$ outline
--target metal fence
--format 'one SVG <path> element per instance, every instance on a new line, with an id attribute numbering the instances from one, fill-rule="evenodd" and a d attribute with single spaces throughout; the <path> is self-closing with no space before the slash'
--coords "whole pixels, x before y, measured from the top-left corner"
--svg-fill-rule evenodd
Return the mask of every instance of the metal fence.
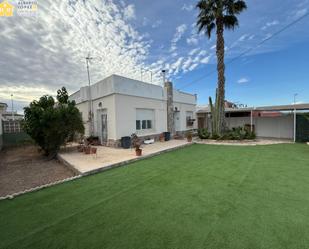
<path id="1" fill-rule="evenodd" d="M 7 121 L 3 121 L 2 123 L 3 133 L 1 137 L 0 137 L 3 147 L 18 146 L 27 144 L 32 143 L 32 140 L 29 135 L 25 133 L 22 129 L 22 125 L 21 120 L 11 120 Z"/>
<path id="2" fill-rule="evenodd" d="M 22 132 L 22 129 L 21 120 L 10 120 L 8 121 L 3 121 L 3 133 L 18 133 Z"/>

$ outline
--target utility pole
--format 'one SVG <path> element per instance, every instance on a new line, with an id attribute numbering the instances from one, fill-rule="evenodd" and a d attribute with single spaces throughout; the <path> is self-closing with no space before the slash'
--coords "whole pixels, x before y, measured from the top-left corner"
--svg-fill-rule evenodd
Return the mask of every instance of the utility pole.
<path id="1" fill-rule="evenodd" d="M 11 106 L 12 116 L 13 122 L 15 119 L 14 113 L 13 100 L 13 94 L 11 94 Z"/>
<path id="2" fill-rule="evenodd" d="M 294 144 L 296 141 L 296 116 L 297 118 L 296 113 L 296 98 L 298 95 L 296 92 L 294 95 Z"/>
<path id="3" fill-rule="evenodd" d="M 90 52 L 86 58 L 85 57 L 86 61 L 87 68 L 88 80 L 88 92 L 89 96 L 88 109 L 89 113 L 88 116 L 90 125 L 89 126 L 89 131 L 91 136 L 94 135 L 94 131 L 93 116 L 93 105 L 91 93 L 91 83 L 90 79 L 89 64 L 93 57 L 90 57 Z"/>

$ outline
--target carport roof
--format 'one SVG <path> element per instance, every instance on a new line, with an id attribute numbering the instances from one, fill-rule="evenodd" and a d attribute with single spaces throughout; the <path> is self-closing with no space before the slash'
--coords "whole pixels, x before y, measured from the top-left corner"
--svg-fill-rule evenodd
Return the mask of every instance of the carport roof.
<path id="1" fill-rule="evenodd" d="M 269 106 L 255 107 L 237 108 L 227 108 L 226 107 L 225 112 L 229 113 L 234 112 L 242 112 L 261 111 L 293 111 L 294 109 L 299 110 L 309 110 L 309 103 L 303 103 L 305 104 L 287 105 Z M 209 107 L 205 107 L 198 110 L 197 113 L 210 113 L 210 111 Z"/>

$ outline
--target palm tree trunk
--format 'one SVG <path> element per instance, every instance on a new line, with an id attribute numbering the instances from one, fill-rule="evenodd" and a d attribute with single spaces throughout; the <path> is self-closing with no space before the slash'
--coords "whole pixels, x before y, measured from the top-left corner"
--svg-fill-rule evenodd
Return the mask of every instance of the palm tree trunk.
<path id="1" fill-rule="evenodd" d="M 219 135 L 222 135 L 224 131 L 225 125 L 225 73 L 224 54 L 225 50 L 224 37 L 223 32 L 224 34 L 224 29 L 223 22 L 222 18 L 218 18 L 216 22 L 217 30 L 217 44 L 216 48 L 217 60 L 218 82 L 218 96 L 216 101 L 218 101 L 218 121 L 217 119 L 218 125 Z"/>

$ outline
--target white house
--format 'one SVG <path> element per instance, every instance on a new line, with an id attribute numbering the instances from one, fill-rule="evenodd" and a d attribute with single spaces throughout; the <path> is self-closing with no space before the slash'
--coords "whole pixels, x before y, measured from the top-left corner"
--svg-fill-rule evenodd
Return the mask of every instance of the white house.
<path id="1" fill-rule="evenodd" d="M 102 144 L 118 147 L 122 137 L 129 136 L 133 133 L 145 138 L 158 138 L 161 133 L 169 131 L 173 134 L 181 133 L 196 127 L 195 123 L 196 95 L 186 93 L 173 89 L 172 83 L 166 82 L 164 87 L 143 82 L 115 75 L 111 76 L 90 86 L 90 92 L 88 87 L 84 87 L 70 96 L 70 100 L 75 100 L 78 108 L 82 114 L 82 117 L 85 124 L 85 135 L 88 136 L 92 134 L 99 137 Z M 93 113 L 93 122 L 91 119 L 89 113 Z"/>

